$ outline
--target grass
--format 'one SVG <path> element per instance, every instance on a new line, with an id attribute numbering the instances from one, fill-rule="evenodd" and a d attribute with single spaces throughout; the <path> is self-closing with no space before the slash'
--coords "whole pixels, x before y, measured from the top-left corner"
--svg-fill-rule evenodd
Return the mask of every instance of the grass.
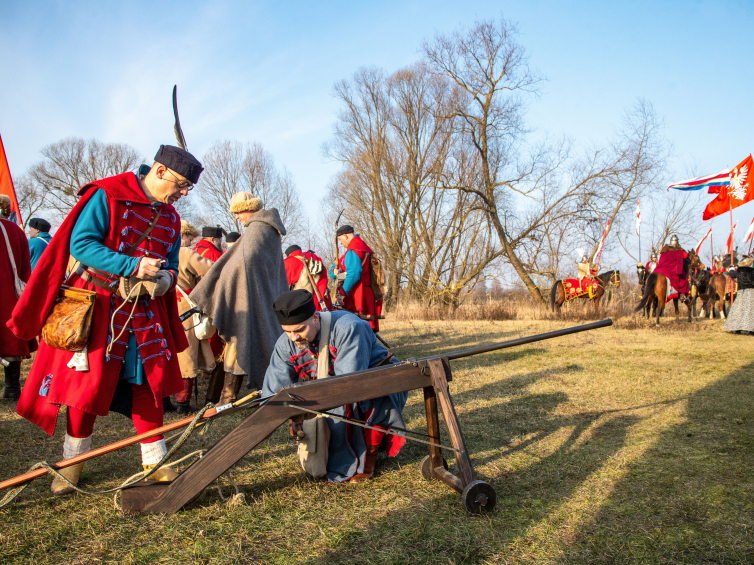
<path id="1" fill-rule="evenodd" d="M 307 478 L 297 465 L 294 445 L 283 428 L 238 463 L 231 474 L 245 495 L 246 505 L 229 506 L 212 487 L 184 511 L 168 516 L 126 517 L 114 508 L 110 497 L 75 496 L 59 499 L 49 494 L 49 478 L 38 480 L 9 508 L 0 512 L 0 563 L 359 563 L 754 563 L 754 352 L 754 338 L 724 333 L 721 321 L 678 323 L 665 319 L 659 329 L 626 317 L 613 327 L 451 362 L 455 380 L 449 385 L 478 477 L 493 484 L 499 497 L 494 513 L 471 517 L 462 508 L 459 495 L 439 482 L 422 480 L 418 468 L 427 446 L 411 442 L 394 460 L 380 455 L 377 478 L 361 485 L 331 485 Z M 574 324 L 556 320 L 524 320 L 444 323 L 386 321 L 383 334 L 401 358 L 422 356 L 542 332 Z M 0 418 L 3 434 L 2 478 L 17 475 L 39 460 L 55 461 L 60 458 L 64 420 L 53 439 L 14 414 L 10 402 L 1 401 Z M 138 446 L 98 459 L 85 467 L 81 482 L 85 488 L 114 487 L 140 467 Z M 115 414 L 97 421 L 95 447 L 132 434 L 129 420 Z M 181 450 L 182 454 L 210 445 L 241 420 L 238 414 L 217 421 L 207 436 L 194 435 Z M 412 393 L 404 414 L 409 429 L 425 425 L 420 393 Z M 219 479 L 227 496 L 229 482 Z"/>

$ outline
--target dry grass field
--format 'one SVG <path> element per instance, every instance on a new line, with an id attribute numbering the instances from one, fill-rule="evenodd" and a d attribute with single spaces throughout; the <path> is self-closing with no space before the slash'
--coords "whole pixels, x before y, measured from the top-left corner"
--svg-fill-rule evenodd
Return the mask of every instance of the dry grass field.
<path id="1" fill-rule="evenodd" d="M 624 317 L 608 328 L 452 362 L 451 391 L 477 474 L 497 488 L 497 510 L 481 517 L 466 514 L 457 494 L 442 484 L 422 479 L 417 468 L 427 446 L 412 442 L 393 460 L 380 455 L 377 478 L 361 485 L 331 485 L 307 478 L 297 465 L 294 443 L 283 428 L 237 464 L 231 474 L 245 495 L 245 505 L 229 506 L 212 487 L 186 509 L 170 516 L 127 517 L 114 508 L 111 496 L 54 498 L 49 491 L 50 478 L 38 480 L 0 515 L 0 563 L 278 563 L 283 564 L 476 563 L 754 563 L 754 337 L 725 334 L 721 321 L 675 322 L 666 318 L 658 329 L 632 318 Z M 387 321 L 383 334 L 400 358 L 424 356 L 574 325 L 578 320 L 469 321 Z M 14 414 L 11 402 L 0 401 L 2 436 L 2 479 L 21 473 L 37 461 L 60 459 L 64 420 L 53 439 Z M 86 464 L 81 485 L 92 490 L 114 487 L 140 468 L 139 449 L 135 446 Z M 129 421 L 115 414 L 97 421 L 95 447 L 132 434 Z M 243 418 L 236 414 L 217 421 L 205 437 L 195 433 L 183 447 L 181 454 L 208 447 Z M 412 393 L 404 414 L 408 428 L 421 429 L 425 423 L 420 392 Z M 226 495 L 231 491 L 225 476 L 219 482 Z"/>

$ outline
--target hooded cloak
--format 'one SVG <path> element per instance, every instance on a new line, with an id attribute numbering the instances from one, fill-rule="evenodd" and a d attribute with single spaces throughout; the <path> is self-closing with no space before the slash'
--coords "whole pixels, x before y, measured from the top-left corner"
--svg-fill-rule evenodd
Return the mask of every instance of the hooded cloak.
<path id="1" fill-rule="evenodd" d="M 271 305 L 277 297 L 288 291 L 288 287 L 280 238 L 287 233 L 276 208 L 255 212 L 247 224 L 245 232 L 237 242 L 219 258 L 191 293 L 192 300 L 210 317 L 220 336 L 227 342 L 234 338 L 237 346 L 237 363 L 249 376 L 249 383 L 261 383 L 273 352 L 277 339 L 283 332 Z"/>

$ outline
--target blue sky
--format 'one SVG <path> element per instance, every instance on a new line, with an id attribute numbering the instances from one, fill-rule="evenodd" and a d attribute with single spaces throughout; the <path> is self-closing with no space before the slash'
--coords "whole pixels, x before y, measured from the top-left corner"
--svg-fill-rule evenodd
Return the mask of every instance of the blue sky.
<path id="1" fill-rule="evenodd" d="M 337 165 L 323 159 L 321 145 L 330 138 L 337 105 L 331 95 L 334 82 L 351 76 L 361 66 L 377 66 L 393 71 L 417 61 L 422 39 L 501 14 L 517 23 L 532 66 L 547 78 L 540 98 L 532 102 L 527 119 L 534 128 L 568 136 L 581 143 L 604 142 L 618 125 L 622 113 L 640 96 L 650 101 L 667 124 L 666 135 L 675 148 L 680 179 L 687 164 L 703 175 L 735 165 L 754 149 L 751 113 L 754 90 L 754 2 L 735 1 L 631 2 L 496 1 L 368 2 L 178 2 L 3 1 L 0 8 L 0 128 L 13 175 L 18 175 L 39 158 L 39 148 L 70 135 L 129 143 L 151 158 L 160 143 L 174 143 L 170 95 L 173 84 L 178 84 L 181 116 L 190 149 L 200 157 L 215 140 L 260 141 L 294 176 L 307 209 L 314 212 Z M 739 239 L 754 214 L 754 204 L 739 208 Z M 723 220 L 714 221 L 715 232 L 723 232 Z"/>

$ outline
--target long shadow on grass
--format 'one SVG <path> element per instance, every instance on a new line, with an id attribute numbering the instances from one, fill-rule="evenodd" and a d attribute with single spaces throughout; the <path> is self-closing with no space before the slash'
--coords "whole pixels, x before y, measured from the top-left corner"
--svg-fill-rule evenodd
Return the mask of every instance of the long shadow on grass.
<path id="1" fill-rule="evenodd" d="M 499 495 L 496 512 L 480 517 L 469 516 L 463 508 L 459 495 L 435 481 L 423 483 L 416 466 L 416 495 L 412 496 L 412 504 L 396 512 L 382 512 L 367 524 L 340 537 L 338 543 L 322 556 L 310 560 L 306 563 L 417 563 L 432 562 L 473 563 L 504 551 L 507 546 L 525 535 L 527 530 L 556 508 L 624 446 L 628 430 L 639 418 L 629 415 L 619 415 L 598 424 L 603 413 L 588 413 L 574 417 L 557 414 L 558 405 L 569 400 L 564 393 L 522 395 L 523 385 L 542 377 L 545 371 L 519 376 L 520 386 L 511 387 L 504 382 L 485 386 L 486 390 L 497 387 L 489 396 L 499 395 L 510 400 L 495 406 L 464 411 L 460 418 L 463 432 L 479 477 L 493 485 Z M 425 448 L 411 444 L 401 456 L 401 461 L 380 459 L 381 469 L 416 464 L 426 453 Z M 454 397 L 457 405 L 473 395 L 468 391 Z M 526 435 L 524 440 L 511 445 L 508 438 Z"/>
<path id="2" fill-rule="evenodd" d="M 685 421 L 660 432 L 658 440 L 643 456 L 629 467 L 593 520 L 581 528 L 563 550 L 572 561 L 583 562 L 636 563 L 754 563 L 754 466 L 754 362 L 733 371 L 724 378 L 689 396 Z M 752 347 L 750 339 L 741 345 Z"/>

